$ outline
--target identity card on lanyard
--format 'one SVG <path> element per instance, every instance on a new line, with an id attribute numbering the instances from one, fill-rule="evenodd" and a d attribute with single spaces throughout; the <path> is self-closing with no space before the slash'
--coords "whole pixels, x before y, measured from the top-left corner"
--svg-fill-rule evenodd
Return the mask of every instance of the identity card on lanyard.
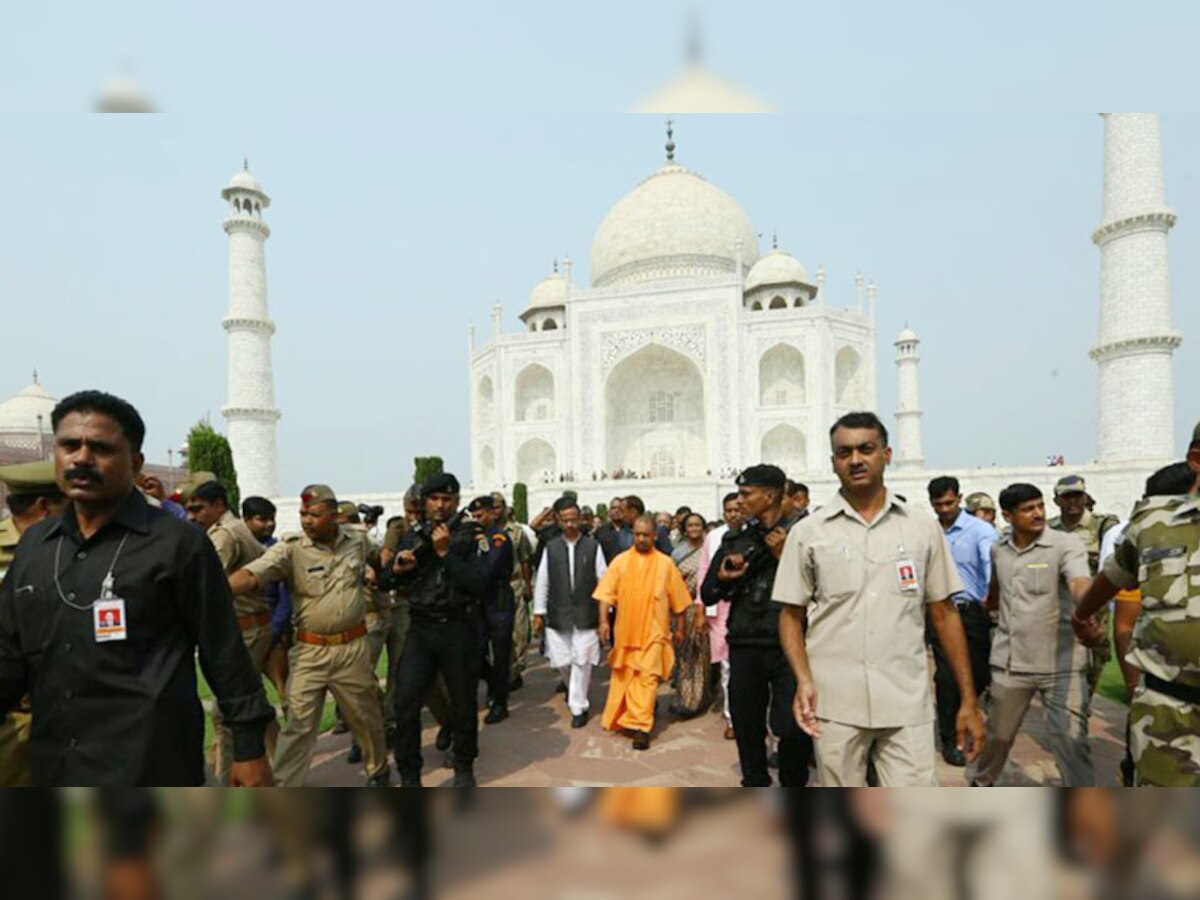
<path id="1" fill-rule="evenodd" d="M 110 573 L 103 582 L 100 599 L 93 605 L 94 627 L 94 638 L 97 643 L 127 640 L 126 608 L 124 599 L 114 596 L 112 592 L 113 585 Z"/>

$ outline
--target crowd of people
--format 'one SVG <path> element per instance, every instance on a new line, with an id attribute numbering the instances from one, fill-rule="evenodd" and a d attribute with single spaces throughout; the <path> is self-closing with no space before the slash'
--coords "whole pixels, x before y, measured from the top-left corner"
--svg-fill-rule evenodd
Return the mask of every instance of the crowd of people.
<path id="1" fill-rule="evenodd" d="M 670 683 L 672 719 L 721 712 L 725 739 L 735 741 L 743 786 L 789 786 L 934 785 L 938 753 L 976 786 L 997 784 L 1034 695 L 1041 699 L 1048 742 L 1065 787 L 1095 785 L 1088 730 L 1091 701 L 1113 644 L 1131 706 L 1123 778 L 1127 784 L 1200 785 L 1200 424 L 1184 460 L 1153 474 L 1127 522 L 1096 513 L 1084 479 L 1066 475 L 1053 486 L 1054 518 L 1038 486 L 1013 483 L 995 500 L 943 476 L 928 483 L 928 509 L 888 489 L 888 430 L 873 413 L 847 413 L 830 430 L 832 464 L 841 489 L 821 507 L 810 506 L 809 490 L 772 464 L 742 469 L 714 522 L 689 507 L 653 514 L 637 496 L 614 497 L 599 516 L 569 491 L 524 525 L 499 493 L 464 500 L 456 477 L 440 473 L 406 491 L 403 514 L 380 524 L 378 510 L 340 501 L 332 486 L 311 483 L 300 494 L 301 531 L 274 538 L 276 509 L 267 498 L 248 497 L 236 508 L 213 473 L 193 473 L 173 497 L 141 472 L 145 424 L 130 403 L 88 390 L 63 399 L 53 413 L 54 460 L 1 470 L 12 515 L 0 529 L 0 669 L 0 785 L 305 785 L 328 694 L 337 702 L 338 726 L 354 735 L 349 757 L 371 786 L 404 785 L 422 784 L 422 713 L 426 707 L 439 725 L 435 745 L 460 787 L 474 786 L 480 722 L 479 684 L 487 686 L 486 727 L 509 727 L 509 700 L 538 649 L 558 674 L 572 729 L 590 726 L 592 671 L 605 661 L 610 674 L 599 726 L 644 752 L 665 726 L 658 714 L 663 683 Z M 214 757 L 207 773 L 196 661 L 214 695 Z M 276 687 L 282 710 L 268 702 L 263 677 Z"/>

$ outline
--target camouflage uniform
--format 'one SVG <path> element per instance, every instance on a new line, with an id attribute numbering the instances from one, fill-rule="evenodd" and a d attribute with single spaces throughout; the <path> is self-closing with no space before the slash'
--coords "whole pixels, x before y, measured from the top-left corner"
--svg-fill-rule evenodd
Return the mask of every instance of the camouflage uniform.
<path id="1" fill-rule="evenodd" d="M 1131 745 L 1138 785 L 1200 786 L 1200 496 L 1154 497 L 1138 505 L 1119 545 L 1104 565 L 1104 574 L 1120 589 L 1142 588 L 1142 608 L 1133 633 L 1127 660 L 1143 672 L 1142 682 L 1134 696 L 1130 709 Z"/>
<path id="2" fill-rule="evenodd" d="M 1117 517 L 1110 515 L 1096 515 L 1086 510 L 1080 520 L 1073 529 L 1066 528 L 1060 515 L 1047 522 L 1048 527 L 1057 531 L 1074 534 L 1082 540 L 1087 550 L 1089 571 L 1094 578 L 1098 572 L 1100 564 L 1100 551 L 1103 537 L 1110 529 L 1119 525 Z M 1094 695 L 1101 673 L 1112 657 L 1111 641 L 1107 640 L 1102 644 L 1089 650 L 1087 679 L 1090 690 Z M 1094 617 L 1107 635 L 1110 629 L 1110 608 L 1106 604 Z M 1078 482 L 1081 487 L 1083 483 L 1081 478 Z"/>
<path id="3" fill-rule="evenodd" d="M 531 637 L 532 620 L 530 613 L 531 596 L 523 576 L 524 567 L 531 564 L 533 553 L 533 548 L 528 536 L 519 522 L 513 520 L 505 527 L 513 548 L 513 566 L 511 585 L 515 603 L 514 625 L 510 669 L 510 679 L 514 680 L 522 674 L 527 664 L 526 659 Z"/>

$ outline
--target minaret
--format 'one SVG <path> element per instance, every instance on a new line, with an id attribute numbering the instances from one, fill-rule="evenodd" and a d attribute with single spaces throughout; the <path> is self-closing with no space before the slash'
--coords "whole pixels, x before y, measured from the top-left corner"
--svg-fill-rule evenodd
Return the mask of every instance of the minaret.
<path id="1" fill-rule="evenodd" d="M 919 353 L 919 339 L 915 332 L 906 327 L 895 340 L 898 377 L 898 399 L 896 415 L 897 425 L 893 461 L 899 468 L 910 469 L 921 468 L 924 464 L 921 430 L 921 416 L 918 375 Z"/>
<path id="2" fill-rule="evenodd" d="M 262 217 L 262 210 L 270 206 L 270 199 L 245 166 L 235 174 L 221 195 L 230 205 L 229 215 L 222 224 L 229 237 L 229 271 L 228 312 L 222 324 L 229 336 L 228 378 L 228 402 L 222 411 L 228 425 L 228 433 L 241 496 L 278 497 L 276 424 L 282 413 L 275 407 L 270 343 L 276 327 L 269 317 L 264 249 L 270 230 Z"/>
<path id="3" fill-rule="evenodd" d="M 1098 457 L 1101 462 L 1132 461 L 1166 461 L 1178 456 L 1174 438 L 1173 352 L 1181 344 L 1181 336 L 1171 328 L 1167 235 L 1177 218 L 1165 203 L 1160 124 L 1158 114 L 1138 113 L 1104 113 L 1105 133 L 1103 219 L 1092 240 L 1101 250 L 1101 308 L 1099 341 L 1089 354 L 1099 367 L 1099 408 Z"/>

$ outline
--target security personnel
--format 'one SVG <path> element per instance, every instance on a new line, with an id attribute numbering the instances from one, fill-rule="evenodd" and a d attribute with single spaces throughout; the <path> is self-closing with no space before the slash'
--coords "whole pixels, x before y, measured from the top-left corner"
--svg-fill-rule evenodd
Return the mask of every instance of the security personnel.
<path id="1" fill-rule="evenodd" d="M 398 673 L 396 758 L 403 786 L 419 787 L 422 765 L 420 711 L 439 672 L 444 677 L 450 697 L 453 724 L 455 787 L 475 786 L 473 763 L 478 754 L 476 685 L 479 673 L 478 634 L 482 598 L 494 578 L 488 564 L 503 559 L 488 553 L 488 541 L 481 526 L 458 511 L 460 487 L 456 477 L 446 472 L 429 478 L 421 487 L 422 520 L 402 538 L 385 586 L 393 584 L 407 593 L 410 615 L 410 626 Z"/>
<path id="2" fill-rule="evenodd" d="M 519 690 L 523 685 L 523 673 L 527 666 L 527 656 L 532 634 L 532 620 L 530 608 L 533 595 L 533 565 L 534 548 L 524 526 L 516 520 L 502 492 L 494 492 L 492 496 L 497 514 L 497 524 L 505 530 L 513 547 L 513 568 L 511 580 L 515 608 L 510 671 L 510 691 Z"/>
<path id="3" fill-rule="evenodd" d="M 1105 534 L 1120 523 L 1115 515 L 1096 515 L 1089 510 L 1093 500 L 1087 492 L 1085 480 L 1078 475 L 1069 475 L 1059 479 L 1054 486 L 1054 500 L 1060 511 L 1060 515 L 1049 520 L 1047 527 L 1054 530 L 1074 534 L 1082 540 L 1087 551 L 1090 574 L 1094 577 L 1099 573 L 1101 547 Z M 1102 671 L 1111 657 L 1111 643 L 1106 639 L 1089 648 L 1087 679 L 1090 690 L 1094 694 Z M 1096 624 L 1107 634 L 1109 630 L 1109 609 L 1106 605 L 1095 616 Z"/>
<path id="4" fill-rule="evenodd" d="M 363 750 L 369 787 L 388 786 L 389 772 L 377 683 L 371 664 L 365 617 L 371 548 L 364 529 L 337 524 L 337 497 L 329 486 L 316 484 L 305 487 L 300 496 L 302 533 L 289 534 L 229 579 L 234 595 L 246 594 L 275 579 L 287 583 L 293 602 L 294 643 L 289 652 L 288 717 L 278 739 L 274 770 L 281 786 L 302 786 L 309 771 L 327 690 L 333 694 Z"/>
<path id="5" fill-rule="evenodd" d="M 964 506 L 968 514 L 984 520 L 993 526 L 997 526 L 997 509 L 995 501 L 985 492 L 974 492 L 965 497 Z"/>
<path id="6" fill-rule="evenodd" d="M 707 607 L 724 600 L 729 602 L 728 637 L 730 656 L 729 706 L 742 770 L 742 785 L 750 788 L 771 786 L 766 747 L 768 718 L 772 732 L 779 738 L 779 764 L 781 784 L 786 787 L 804 787 L 812 754 L 812 739 L 801 731 L 790 710 L 796 691 L 796 680 L 781 647 L 779 635 L 779 607 L 771 601 L 771 591 L 790 523 L 783 516 L 782 502 L 787 480 L 784 472 L 774 465 L 758 465 L 747 468 L 738 478 L 739 501 L 748 518 L 745 528 L 727 533 L 713 559 L 700 592 Z"/>
<path id="7" fill-rule="evenodd" d="M 263 555 L 264 549 L 245 523 L 229 508 L 227 488 L 214 479 L 189 488 L 182 497 L 189 520 L 206 530 L 227 576 Z M 235 598 L 234 610 L 243 641 L 256 673 L 262 675 L 271 643 L 271 617 L 264 591 L 259 590 Z M 214 766 L 217 784 L 228 787 L 233 750 L 233 735 L 216 709 L 212 715 L 216 737 L 216 760 Z M 273 752 L 278 729 L 275 722 L 268 724 L 266 735 L 268 754 Z"/>
<path id="8" fill-rule="evenodd" d="M 481 677 L 488 685 L 488 712 L 484 724 L 496 724 L 509 717 L 508 704 L 513 628 L 515 605 L 510 579 L 513 568 L 513 547 L 506 531 L 498 523 L 498 516 L 493 497 L 485 494 L 472 501 L 467 510 L 485 531 L 480 546 L 487 555 L 488 570 L 498 574 L 484 592 L 479 637 Z"/>
<path id="9" fill-rule="evenodd" d="M 54 460 L 41 461 L 0 467 L 0 480 L 7 488 L 6 504 L 11 515 L 0 521 L 0 583 L 2 581 L 22 533 L 35 523 L 60 513 L 66 501 L 55 480 Z M 29 700 L 26 696 L 8 715 L 6 720 L 0 724 L 0 787 L 20 787 L 33 785 L 27 750 L 31 721 Z"/>
<path id="10" fill-rule="evenodd" d="M 1171 497 L 1151 497 L 1136 506 L 1122 538 L 1078 606 L 1074 617 L 1077 628 L 1099 609 L 1105 608 L 1119 589 L 1141 588 L 1142 606 L 1126 659 L 1144 674 L 1130 707 L 1131 751 L 1134 759 L 1136 784 L 1179 787 L 1200 787 L 1200 577 L 1200 435 L 1200 424 L 1196 424 L 1186 462 L 1197 478 L 1190 495 Z"/>

